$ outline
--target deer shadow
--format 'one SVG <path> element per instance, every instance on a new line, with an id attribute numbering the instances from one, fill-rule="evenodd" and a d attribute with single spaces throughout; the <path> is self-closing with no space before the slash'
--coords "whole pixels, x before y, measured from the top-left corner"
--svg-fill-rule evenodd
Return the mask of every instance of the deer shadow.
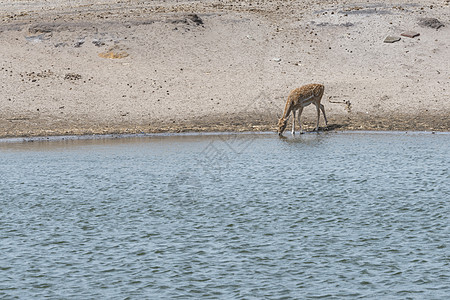
<path id="1" fill-rule="evenodd" d="M 319 127 L 319 131 L 334 131 L 342 128 L 345 126 L 342 124 L 329 124 L 325 127 Z"/>
<path id="2" fill-rule="evenodd" d="M 340 124 L 330 124 L 325 127 L 319 127 L 319 129 L 317 130 L 305 130 L 300 134 L 297 130 L 295 136 L 301 136 L 307 134 L 312 134 L 316 133 L 319 134 L 323 132 L 328 132 L 338 130 L 344 127 L 346 125 Z M 281 139 L 288 139 L 286 135 L 287 134 L 292 134 L 288 131 L 284 131 L 286 132 L 283 135 L 279 136 Z"/>

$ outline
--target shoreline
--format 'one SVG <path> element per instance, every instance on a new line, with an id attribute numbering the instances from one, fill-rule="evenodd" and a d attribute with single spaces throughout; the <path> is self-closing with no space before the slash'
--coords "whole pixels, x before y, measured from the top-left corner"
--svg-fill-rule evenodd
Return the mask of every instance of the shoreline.
<path id="1" fill-rule="evenodd" d="M 35 121 L 32 128 L 15 123 L 21 120 L 9 121 L 10 128 L 4 125 L 4 131 L 0 135 L 0 139 L 11 138 L 23 138 L 65 136 L 108 135 L 147 134 L 201 133 L 220 132 L 238 133 L 243 132 L 276 132 L 276 118 L 266 118 L 255 120 L 237 117 L 224 119 L 211 117 L 184 123 L 142 125 L 130 124 L 100 124 L 96 122 L 87 122 L 87 126 L 77 126 L 69 128 L 43 128 L 35 125 L 40 123 Z M 337 116 L 329 117 L 329 123 L 325 129 L 322 115 L 320 121 L 320 131 L 368 131 L 429 132 L 450 132 L 450 118 L 445 115 L 420 115 L 386 116 L 350 115 L 344 116 Z M 315 125 L 313 116 L 311 112 L 315 110 L 311 108 L 309 114 L 302 118 L 304 131 L 312 131 Z M 290 123 L 286 131 L 290 131 Z M 296 131 L 300 130 L 297 124 Z"/>
<path id="2" fill-rule="evenodd" d="M 206 132 L 202 132 L 154 133 L 117 134 L 104 134 L 82 135 L 41 136 L 29 137 L 20 137 L 0 138 L 0 145 L 4 145 L 26 143 L 77 141 L 87 141 L 110 140 L 124 139 L 159 138 L 194 137 L 212 137 L 238 135 L 270 135 L 277 136 L 276 132 L 266 131 L 253 131 L 231 132 L 219 132 L 210 131 Z M 293 137 L 290 132 L 284 134 L 282 138 L 294 138 L 311 135 L 312 134 L 390 134 L 397 135 L 401 134 L 412 135 L 450 135 L 450 131 L 384 131 L 380 130 L 376 131 L 358 130 L 337 130 L 333 131 L 306 132 L 303 134 L 297 134 Z"/>

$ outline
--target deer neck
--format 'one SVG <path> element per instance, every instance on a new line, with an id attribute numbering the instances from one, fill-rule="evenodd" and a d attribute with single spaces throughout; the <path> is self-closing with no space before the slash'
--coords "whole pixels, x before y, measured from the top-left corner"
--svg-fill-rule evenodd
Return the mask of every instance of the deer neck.
<path id="1" fill-rule="evenodd" d="M 288 99 L 288 101 L 286 103 L 283 115 L 283 119 L 289 119 L 289 118 L 294 107 L 294 101 L 293 101 L 290 99 Z"/>

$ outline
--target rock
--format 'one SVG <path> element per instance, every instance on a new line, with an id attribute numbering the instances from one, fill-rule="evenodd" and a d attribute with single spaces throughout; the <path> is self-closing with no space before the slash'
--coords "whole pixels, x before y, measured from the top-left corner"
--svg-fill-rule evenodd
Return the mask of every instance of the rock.
<path id="1" fill-rule="evenodd" d="M 105 45 L 105 44 L 104 42 L 97 39 L 95 39 L 91 42 L 96 46 L 99 47 Z"/>
<path id="2" fill-rule="evenodd" d="M 77 47 L 81 47 L 81 45 L 82 45 L 86 42 L 82 39 L 80 41 L 79 39 L 76 43 L 75 41 L 74 47 L 79 48 Z"/>
<path id="3" fill-rule="evenodd" d="M 402 33 L 401 32 L 401 36 L 403 36 L 413 38 L 420 35 L 420 33 L 415 32 L 411 31 L 407 31 Z"/>
<path id="4" fill-rule="evenodd" d="M 187 19 L 191 20 L 193 22 L 197 25 L 203 25 L 203 20 L 196 14 L 188 14 L 187 17 Z"/>
<path id="5" fill-rule="evenodd" d="M 384 43 L 393 43 L 401 40 L 401 38 L 400 37 L 392 36 L 388 36 L 384 39 Z"/>
<path id="6" fill-rule="evenodd" d="M 281 58 L 273 58 L 272 61 L 277 62 L 281 62 Z"/>
<path id="7" fill-rule="evenodd" d="M 433 18 L 421 18 L 418 24 L 423 27 L 427 27 L 435 29 L 439 29 L 439 28 L 444 26 L 445 25 L 438 20 L 439 19 Z"/>

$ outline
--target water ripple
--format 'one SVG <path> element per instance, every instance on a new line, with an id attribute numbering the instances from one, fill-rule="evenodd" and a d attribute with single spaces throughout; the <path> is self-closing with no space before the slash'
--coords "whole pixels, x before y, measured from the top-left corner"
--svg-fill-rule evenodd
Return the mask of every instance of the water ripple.
<path id="1" fill-rule="evenodd" d="M 272 135 L 125 139 L 116 141 L 91 141 L 40 143 L 0 148 L 1 177 L 0 194 L 0 298 L 189 298 L 260 299 L 423 298 L 446 299 L 450 293 L 450 256 L 449 187 L 450 143 L 448 135 L 312 134 L 281 140 Z"/>

